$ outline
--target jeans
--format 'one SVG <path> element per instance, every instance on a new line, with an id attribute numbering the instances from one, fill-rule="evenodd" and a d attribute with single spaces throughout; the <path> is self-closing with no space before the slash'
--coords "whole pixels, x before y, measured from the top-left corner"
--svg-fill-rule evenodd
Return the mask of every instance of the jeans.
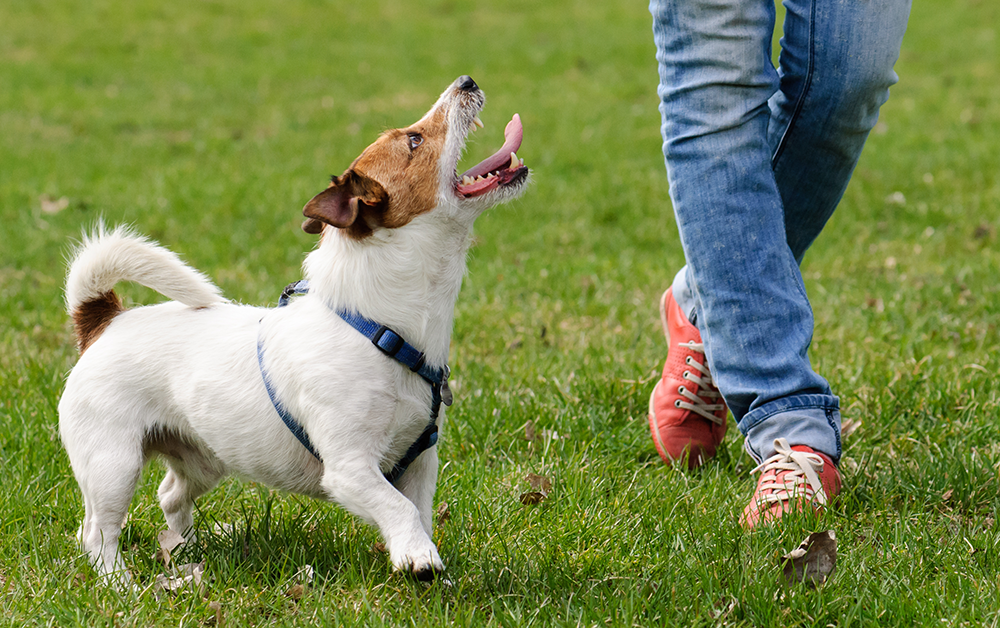
<path id="1" fill-rule="evenodd" d="M 911 0 L 784 0 L 786 14 L 778 69 L 771 62 L 771 40 L 777 14 L 772 0 L 651 0 L 659 67 L 663 146 L 672 202 L 687 263 L 674 279 L 674 298 L 699 328 L 712 374 L 746 439 L 746 451 L 759 462 L 772 455 L 774 438 L 783 437 L 791 444 L 808 445 L 838 461 L 841 455 L 839 402 L 826 380 L 812 369 L 807 353 L 813 334 L 813 317 L 799 267 L 804 253 L 823 228 L 842 197 L 866 139 L 897 77 L 894 71 L 909 14 Z"/>

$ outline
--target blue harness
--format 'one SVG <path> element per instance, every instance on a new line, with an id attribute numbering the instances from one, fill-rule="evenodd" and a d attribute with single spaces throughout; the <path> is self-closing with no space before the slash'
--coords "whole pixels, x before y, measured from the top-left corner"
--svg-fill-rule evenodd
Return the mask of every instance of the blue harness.
<path id="1" fill-rule="evenodd" d="M 365 318 L 354 312 L 336 311 L 340 317 L 372 342 L 381 352 L 403 364 L 430 384 L 432 393 L 432 402 L 429 422 L 421 434 L 404 455 L 384 477 L 393 484 L 419 455 L 436 444 L 438 436 L 437 421 L 442 403 L 450 407 L 453 399 L 448 383 L 450 372 L 448 367 L 437 369 L 426 365 L 424 354 L 411 345 L 392 329 Z M 277 413 L 291 432 L 314 457 L 322 463 L 322 459 L 311 443 L 302 426 L 291 415 L 277 396 L 264 365 L 262 341 L 258 335 L 257 350 L 258 362 L 267 393 Z M 286 307 L 293 295 L 308 293 L 309 285 L 306 279 L 287 285 L 280 298 L 278 307 Z"/>

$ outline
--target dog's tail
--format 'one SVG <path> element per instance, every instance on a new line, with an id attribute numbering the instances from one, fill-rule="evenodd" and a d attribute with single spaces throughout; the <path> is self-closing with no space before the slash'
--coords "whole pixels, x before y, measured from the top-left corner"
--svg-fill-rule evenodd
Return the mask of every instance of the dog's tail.
<path id="1" fill-rule="evenodd" d="M 193 308 L 205 307 L 225 301 L 217 287 L 203 275 L 181 261 L 176 254 L 121 226 L 108 233 L 101 225 L 93 235 L 85 235 L 82 243 L 74 253 L 67 279 L 65 293 L 68 310 L 73 319 L 79 348 L 82 353 L 100 335 L 115 316 L 125 310 L 113 288 L 119 281 L 136 282 Z"/>

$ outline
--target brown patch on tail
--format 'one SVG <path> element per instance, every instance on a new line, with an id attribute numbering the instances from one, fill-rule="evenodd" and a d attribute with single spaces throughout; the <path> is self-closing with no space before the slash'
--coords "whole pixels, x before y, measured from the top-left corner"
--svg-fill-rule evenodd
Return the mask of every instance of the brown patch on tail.
<path id="1" fill-rule="evenodd" d="M 82 304 L 75 309 L 72 314 L 77 340 L 78 348 L 81 354 L 95 341 L 97 340 L 116 315 L 125 310 L 119 297 L 112 289 L 98 297 Z"/>

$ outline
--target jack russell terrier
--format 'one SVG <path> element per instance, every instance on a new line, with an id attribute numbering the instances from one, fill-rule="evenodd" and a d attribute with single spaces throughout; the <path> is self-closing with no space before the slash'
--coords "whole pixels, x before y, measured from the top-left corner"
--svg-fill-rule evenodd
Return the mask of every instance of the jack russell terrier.
<path id="1" fill-rule="evenodd" d="M 168 467 L 157 494 L 169 529 L 190 536 L 194 500 L 231 473 L 281 489 L 335 502 L 380 529 L 393 566 L 425 580 L 445 569 L 432 537 L 432 504 L 439 466 L 435 443 L 444 405 L 450 403 L 447 362 L 455 303 L 463 277 L 474 220 L 486 209 L 522 193 L 530 173 L 518 156 L 523 130 L 517 114 L 506 127 L 502 149 L 460 176 L 455 171 L 469 133 L 479 126 L 485 95 L 468 75 L 452 82 L 425 116 L 409 127 L 386 131 L 304 208 L 304 231 L 321 234 L 319 246 L 304 259 L 305 281 L 289 286 L 275 310 L 235 304 L 224 299 L 216 286 L 169 251 L 121 227 L 85 238 L 70 266 L 65 293 L 81 353 L 59 404 L 60 434 L 84 498 L 85 515 L 77 537 L 100 573 L 127 584 L 131 580 L 117 544 L 143 465 L 156 456 Z M 120 281 L 136 282 L 171 298 L 171 302 L 125 310 L 112 288 Z"/>

